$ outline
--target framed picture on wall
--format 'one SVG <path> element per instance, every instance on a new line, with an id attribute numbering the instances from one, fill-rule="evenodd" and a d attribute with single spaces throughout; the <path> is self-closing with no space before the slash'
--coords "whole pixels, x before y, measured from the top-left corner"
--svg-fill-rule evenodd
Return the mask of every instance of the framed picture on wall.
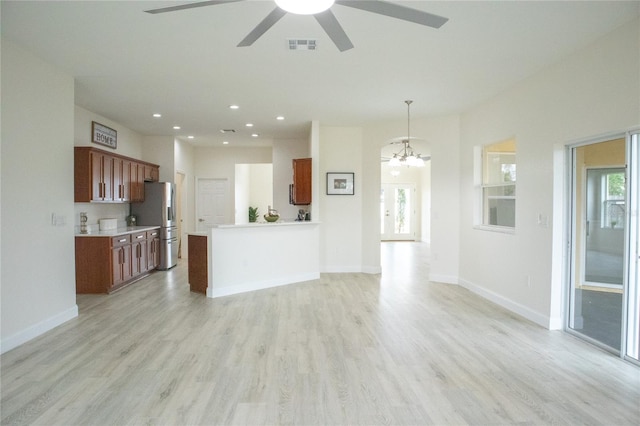
<path id="1" fill-rule="evenodd" d="M 354 173 L 341 173 L 327 172 L 327 189 L 326 191 L 327 195 L 354 195 Z"/>
<path id="2" fill-rule="evenodd" d="M 117 147 L 117 131 L 99 123 L 92 121 L 92 142 L 98 144 L 111 148 L 116 149 Z"/>

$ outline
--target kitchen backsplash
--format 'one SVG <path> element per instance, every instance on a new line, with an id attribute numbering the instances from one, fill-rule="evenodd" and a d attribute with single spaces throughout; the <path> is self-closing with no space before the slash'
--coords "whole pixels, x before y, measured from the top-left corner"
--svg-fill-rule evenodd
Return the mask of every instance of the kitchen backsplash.
<path id="1" fill-rule="evenodd" d="M 129 214 L 129 204 L 111 203 L 74 203 L 74 231 L 79 234 L 80 230 L 80 213 L 85 212 L 88 218 L 87 223 L 87 228 L 90 233 L 99 232 L 99 219 L 112 218 L 117 220 L 117 227 L 120 228 L 126 227 L 126 218 Z"/>

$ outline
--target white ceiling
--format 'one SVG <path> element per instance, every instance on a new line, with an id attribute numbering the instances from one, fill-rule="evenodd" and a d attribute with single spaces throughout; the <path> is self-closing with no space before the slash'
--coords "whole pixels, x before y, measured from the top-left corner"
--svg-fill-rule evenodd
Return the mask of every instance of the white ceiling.
<path id="1" fill-rule="evenodd" d="M 269 145 L 273 139 L 307 137 L 310 120 L 319 120 L 323 125 L 352 126 L 375 122 L 404 120 L 406 116 L 405 99 L 413 99 L 412 118 L 459 113 L 491 97 L 640 15 L 640 1 L 535 1 L 461 2 L 403 1 L 398 3 L 451 19 L 438 30 L 338 5 L 331 8 L 356 48 L 340 53 L 313 17 L 288 14 L 252 46 L 237 48 L 237 44 L 275 7 L 271 0 L 238 2 L 154 15 L 143 11 L 187 2 L 181 1 L 1 1 L 2 35 L 74 76 L 76 104 L 145 135 L 194 135 L 194 145 L 217 146 L 225 139 L 241 145 Z M 318 39 L 318 51 L 288 51 L 288 38 Z M 237 129 L 233 137 L 221 134 L 219 129 Z M 229 104 L 239 104 L 240 110 L 230 111 Z M 156 111 L 164 116 L 158 120 L 151 117 Z M 284 121 L 275 121 L 277 114 L 287 117 Z M 261 134 L 259 138 L 250 138 L 251 131 Z M 255 123 L 252 130 L 243 126 L 248 122 Z M 180 125 L 182 129 L 174 132 L 172 125 Z"/>

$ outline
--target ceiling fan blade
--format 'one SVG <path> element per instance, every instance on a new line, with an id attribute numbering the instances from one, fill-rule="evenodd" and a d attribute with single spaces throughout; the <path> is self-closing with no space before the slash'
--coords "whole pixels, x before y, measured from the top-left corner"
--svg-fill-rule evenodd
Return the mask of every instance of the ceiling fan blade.
<path id="1" fill-rule="evenodd" d="M 415 9 L 400 5 L 384 1 L 376 0 L 361 1 L 357 0 L 336 0 L 336 4 L 350 7 L 394 18 L 411 22 L 418 24 L 435 28 L 439 28 L 447 22 L 448 18 L 443 17 Z"/>
<path id="2" fill-rule="evenodd" d="M 208 0 L 210 1 L 205 1 L 190 3 L 174 6 L 156 9 L 149 10 L 145 11 L 146 13 L 155 14 L 170 12 L 201 7 L 236 2 L 243 1 L 245 0 Z"/>
<path id="3" fill-rule="evenodd" d="M 236 47 L 243 47 L 250 46 L 267 31 L 287 13 L 287 12 L 277 6 L 273 11 L 268 14 Z"/>
<path id="4" fill-rule="evenodd" d="M 348 50 L 354 47 L 333 13 L 329 9 L 323 12 L 315 14 L 314 17 L 341 52 Z"/>

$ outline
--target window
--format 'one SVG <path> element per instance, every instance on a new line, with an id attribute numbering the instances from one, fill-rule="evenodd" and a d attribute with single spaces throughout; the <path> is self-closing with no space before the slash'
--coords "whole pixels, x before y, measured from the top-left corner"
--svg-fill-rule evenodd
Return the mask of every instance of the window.
<path id="1" fill-rule="evenodd" d="M 602 209 L 601 216 L 603 219 L 600 227 L 613 229 L 618 228 L 623 228 L 625 216 L 625 174 L 624 169 L 612 169 L 602 175 Z"/>
<path id="2" fill-rule="evenodd" d="M 481 150 L 481 179 L 479 183 L 479 188 L 481 204 L 481 214 L 477 221 L 482 225 L 500 227 L 515 228 L 516 178 L 516 142 L 514 138 L 504 141 L 484 146 Z"/>

